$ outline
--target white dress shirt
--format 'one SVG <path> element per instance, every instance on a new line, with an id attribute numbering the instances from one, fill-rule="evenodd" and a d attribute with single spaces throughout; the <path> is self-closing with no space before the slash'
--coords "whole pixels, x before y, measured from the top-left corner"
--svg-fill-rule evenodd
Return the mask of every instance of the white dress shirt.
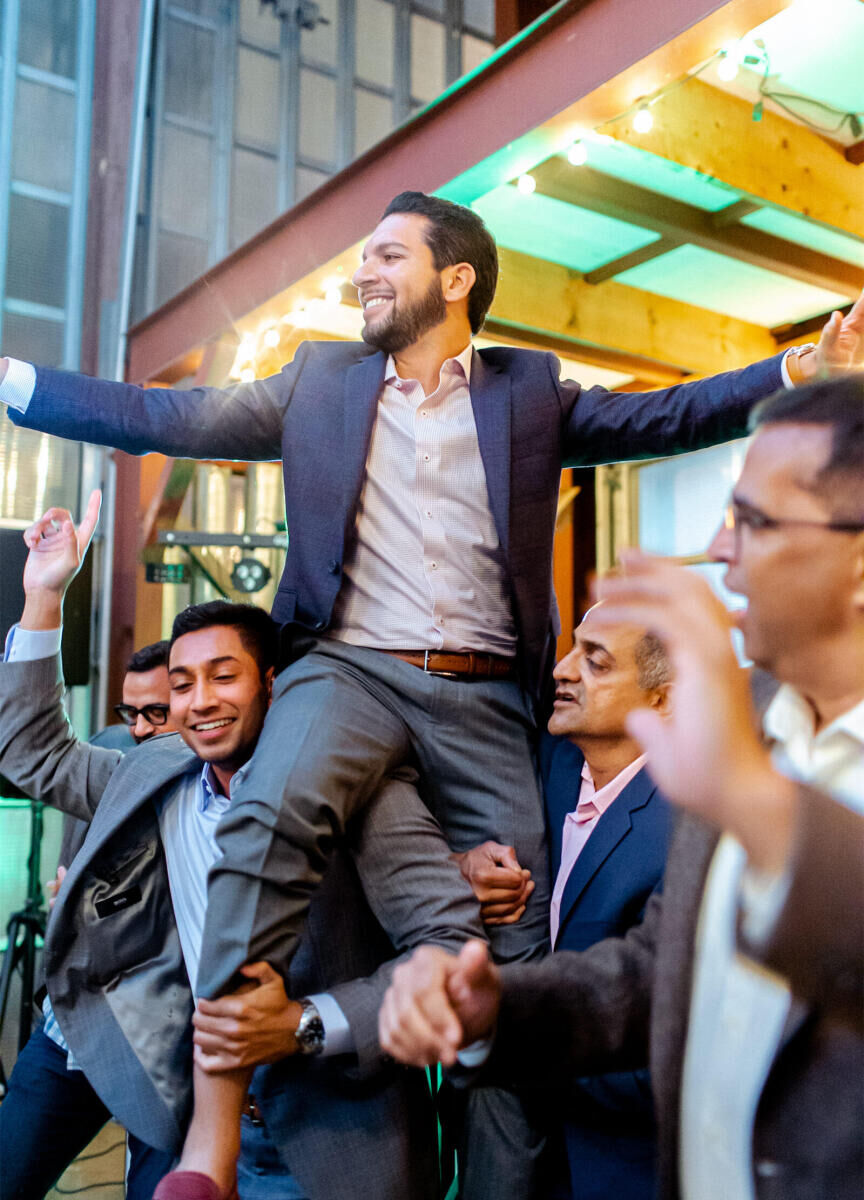
<path id="1" fill-rule="evenodd" d="M 682 1200 L 754 1200 L 752 1152 L 753 1127 L 759 1100 L 780 1044 L 792 997 L 786 981 L 737 950 L 736 923 L 741 909 L 749 936 L 756 927 L 767 936 L 781 907 L 789 883 L 782 875 L 767 887 L 751 877 L 742 845 L 724 834 L 712 860 L 700 912 L 683 1082 L 681 1129 Z M 783 685 L 766 711 L 762 727 L 774 743 L 771 755 L 779 771 L 823 789 L 851 807 L 864 810 L 864 701 L 817 733 L 811 707 L 793 688 Z"/>
<path id="2" fill-rule="evenodd" d="M 399 378 L 392 356 L 387 360 L 356 518 L 356 540 L 344 564 L 343 583 L 335 606 L 330 636 L 357 645 L 383 649 L 478 650 L 512 657 L 516 652 L 516 631 L 510 606 L 502 552 L 491 512 L 469 389 L 473 351 L 470 345 L 458 356 L 443 362 L 436 390 L 427 396 L 418 381 Z"/>

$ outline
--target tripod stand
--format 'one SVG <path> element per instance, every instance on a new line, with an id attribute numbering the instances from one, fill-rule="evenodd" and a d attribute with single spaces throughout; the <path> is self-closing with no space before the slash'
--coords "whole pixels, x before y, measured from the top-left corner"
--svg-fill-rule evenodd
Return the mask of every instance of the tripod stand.
<path id="1" fill-rule="evenodd" d="M 3 1031 L 14 971 L 20 969 L 20 996 L 18 1026 L 18 1051 L 22 1049 L 30 1037 L 32 1025 L 34 978 L 36 965 L 37 938 L 44 937 L 47 915 L 42 903 L 41 874 L 41 847 L 43 827 L 43 802 L 30 801 L 31 821 L 30 842 L 27 866 L 27 893 L 24 907 L 11 915 L 7 925 L 7 944 L 0 973 L 0 1036 Z M 0 1061 L 0 1088 L 5 1095 L 7 1079 L 1 1058 Z"/>

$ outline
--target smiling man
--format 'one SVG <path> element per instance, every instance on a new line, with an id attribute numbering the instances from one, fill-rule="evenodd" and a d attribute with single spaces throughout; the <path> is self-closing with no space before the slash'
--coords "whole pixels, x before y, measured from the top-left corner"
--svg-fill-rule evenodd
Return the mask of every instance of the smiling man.
<path id="1" fill-rule="evenodd" d="M 184 458 L 283 460 L 289 545 L 273 613 L 286 627 L 289 664 L 278 678 L 259 750 L 219 834 L 223 857 L 213 870 L 200 980 L 202 995 L 215 996 L 231 986 L 244 962 L 266 955 L 281 971 L 290 959 L 335 829 L 342 829 L 391 769 L 409 760 L 420 762 L 423 794 L 456 852 L 491 838 L 514 846 L 536 883 L 520 922 L 489 929 L 497 959 L 516 962 L 545 953 L 549 893 L 542 811 L 534 760 L 535 719 L 549 683 L 558 625 L 550 569 L 561 467 L 672 453 L 741 435 L 753 403 L 788 380 L 849 367 L 864 323 L 864 298 L 845 316 L 833 314 L 816 346 L 715 377 L 643 394 L 616 394 L 562 380 L 554 355 L 513 348 L 471 349 L 494 295 L 498 267 L 495 243 L 480 218 L 467 208 L 413 191 L 392 200 L 367 244 L 355 280 L 364 309 L 364 344 L 306 342 L 278 375 L 225 390 L 202 387 L 183 392 L 96 381 L 11 361 L 0 365 L 0 397 L 17 425 L 140 453 L 155 451 Z M 510 1157 L 501 1172 L 462 1173 L 463 1195 L 530 1196 L 530 1168 L 518 1175 Z M 245 883 L 254 867 L 259 876 L 255 903 L 248 902 Z"/>
<path id="2" fill-rule="evenodd" d="M 178 733 L 147 739 L 124 755 L 77 743 L 63 713 L 59 658 L 63 596 L 96 525 L 97 494 L 77 535 L 65 511 L 53 510 L 28 530 L 27 603 L 14 635 L 15 660 L 0 664 L 0 763 L 25 791 L 90 820 L 90 832 L 61 889 L 46 934 L 45 967 L 54 1024 L 66 1037 L 63 1047 L 40 1031 L 17 1060 L 0 1113 L 0 1194 L 4 1200 L 40 1200 L 64 1168 L 112 1114 L 161 1155 L 130 1177 L 128 1196 L 148 1200 L 177 1150 L 188 1113 L 192 1072 L 193 993 L 206 910 L 208 872 L 219 857 L 214 832 L 253 753 L 269 703 L 278 631 L 268 614 L 253 606 L 214 602 L 185 609 L 176 619 L 170 649 L 170 714 Z M 263 962 L 245 968 L 246 991 L 205 1005 L 194 1016 L 197 1063 L 215 1079 L 248 1079 L 257 1063 L 274 1064 L 257 1071 L 243 1121 L 230 1121 L 223 1135 L 233 1175 L 241 1135 L 240 1184 L 247 1200 L 355 1200 L 357 1189 L 391 1200 L 432 1200 L 436 1191 L 435 1127 L 426 1080 L 387 1064 L 376 1041 L 376 1015 L 394 954 L 424 937 L 459 943 L 481 930 L 476 904 L 452 863 L 440 830 L 407 782 L 391 778 L 334 848 L 300 948 L 283 980 Z M 51 1104 L 42 1084 L 47 1073 L 78 1096 L 73 1119 Z M 67 1071 L 69 1047 L 79 1070 Z"/>

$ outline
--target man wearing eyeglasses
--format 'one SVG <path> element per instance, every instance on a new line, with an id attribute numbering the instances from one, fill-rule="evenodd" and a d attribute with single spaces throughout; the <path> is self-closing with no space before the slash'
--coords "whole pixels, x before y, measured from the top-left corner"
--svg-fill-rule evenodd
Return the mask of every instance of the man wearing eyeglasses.
<path id="1" fill-rule="evenodd" d="M 651 774 L 666 794 L 685 810 L 670 851 L 662 899 L 652 898 L 642 925 L 579 954 L 556 953 L 542 963 L 494 968 L 481 947 L 469 945 L 457 959 L 425 947 L 396 976 L 381 1013 L 382 1046 L 405 1063 L 454 1062 L 458 1048 L 489 1037 L 491 1047 L 475 1046 L 471 1064 L 491 1048 L 482 1078 L 550 1084 L 559 1076 L 651 1064 L 659 1135 L 660 1196 L 665 1200 L 858 1200 L 864 1192 L 864 986 L 861 951 L 864 927 L 864 377 L 856 375 L 769 398 L 753 412 L 755 432 L 727 514 L 708 552 L 727 565 L 725 585 L 748 602 L 735 617 L 750 658 L 773 678 L 774 694 L 762 718 L 768 746 L 757 738 L 744 677 L 731 652 L 729 615 L 701 578 L 663 560 L 630 551 L 622 574 L 600 584 L 606 621 L 639 623 L 665 638 L 676 670 L 676 704 L 668 722 L 644 709 L 631 714 L 628 727 L 646 750 Z"/>

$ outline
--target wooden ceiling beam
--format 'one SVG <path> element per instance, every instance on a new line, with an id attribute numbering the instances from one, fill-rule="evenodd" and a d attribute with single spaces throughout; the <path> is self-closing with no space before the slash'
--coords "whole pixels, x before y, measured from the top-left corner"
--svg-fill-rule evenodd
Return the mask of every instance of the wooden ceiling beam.
<path id="1" fill-rule="evenodd" d="M 538 192 L 570 204 L 651 230 L 676 243 L 683 242 L 855 299 L 864 287 L 864 269 L 741 224 L 718 227 L 709 212 L 585 166 L 574 168 L 562 156 L 554 155 L 532 170 Z"/>
<path id="2" fill-rule="evenodd" d="M 695 78 L 661 96 L 652 107 L 653 129 L 644 135 L 634 130 L 631 116 L 601 126 L 599 130 L 621 141 L 723 181 L 750 198 L 787 209 L 864 239 L 864 206 L 861 202 L 861 172 L 844 157 L 842 150 L 815 133 L 766 109 L 760 121 L 752 121 L 752 104 Z"/>
<path id="3" fill-rule="evenodd" d="M 595 286 L 586 283 L 576 271 L 501 247 L 499 251 L 501 275 L 490 319 L 506 323 L 514 333 L 516 329 L 568 339 L 573 357 L 584 357 L 584 347 L 606 348 L 678 370 L 702 375 L 738 367 L 776 353 L 776 342 L 766 328 L 611 281 Z"/>

